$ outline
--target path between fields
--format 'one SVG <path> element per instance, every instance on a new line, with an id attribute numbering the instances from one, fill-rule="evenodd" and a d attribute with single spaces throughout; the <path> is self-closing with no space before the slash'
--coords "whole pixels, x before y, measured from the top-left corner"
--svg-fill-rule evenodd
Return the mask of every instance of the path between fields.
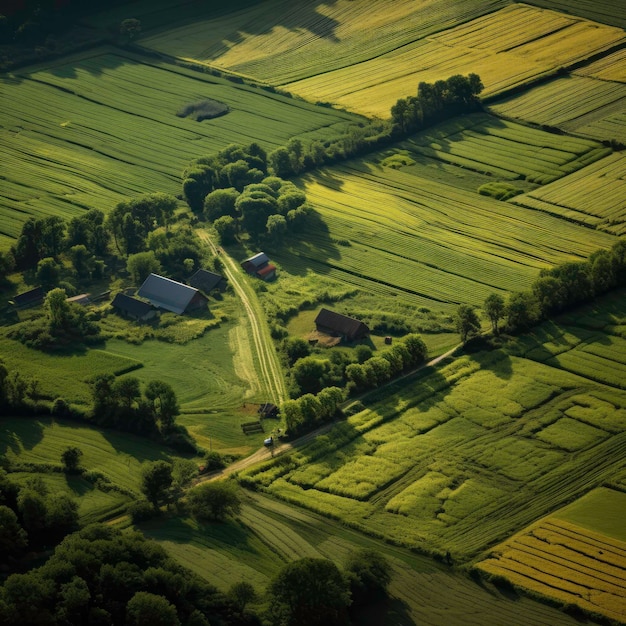
<path id="1" fill-rule="evenodd" d="M 317 437 L 329 431 L 337 422 L 333 422 L 324 425 L 291 441 L 275 445 L 273 451 L 265 447 L 261 448 L 247 457 L 235 462 L 222 470 L 198 478 L 194 484 L 221 479 L 265 461 L 305 445 Z M 462 344 L 459 344 L 445 353 L 424 363 L 415 369 L 372 390 L 345 402 L 343 406 L 367 397 L 370 393 L 379 392 L 387 386 L 394 384 L 413 375 L 426 367 L 431 367 L 435 366 L 445 359 L 453 355 Z"/>
<path id="2" fill-rule="evenodd" d="M 267 390 L 267 400 L 279 405 L 287 398 L 287 394 L 282 369 L 275 348 L 268 331 L 264 325 L 262 309 L 253 290 L 247 286 L 246 281 L 237 263 L 212 241 L 205 229 L 196 229 L 196 233 L 203 242 L 210 246 L 214 254 L 221 259 L 224 273 L 243 305 L 250 324 L 254 346 L 257 354 L 260 372 L 259 380 L 261 389 Z"/>

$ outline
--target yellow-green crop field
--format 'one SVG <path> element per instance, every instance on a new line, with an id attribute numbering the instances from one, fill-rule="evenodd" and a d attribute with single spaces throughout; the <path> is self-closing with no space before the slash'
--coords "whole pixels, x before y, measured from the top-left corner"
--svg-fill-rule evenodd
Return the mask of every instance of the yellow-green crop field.
<path id="1" fill-rule="evenodd" d="M 307 99 L 327 101 L 368 116 L 388 117 L 390 108 L 397 100 L 415 92 L 419 81 L 433 82 L 455 74 L 477 73 L 485 86 L 482 96 L 493 96 L 553 72 L 560 67 L 570 65 L 608 50 L 626 40 L 623 30 L 547 10 L 516 4 L 456 27 L 406 45 L 367 61 L 284 85 L 286 89 Z"/>
<path id="2" fill-rule="evenodd" d="M 453 3 L 444 3 L 437 0 L 378 0 L 374 2 L 354 2 L 350 0 L 337 0 L 331 3 L 293 2 L 289 0 L 268 0 L 215 19 L 193 19 L 161 32 L 141 38 L 140 45 L 176 57 L 206 64 L 276 85 L 281 85 L 359 63 L 409 44 L 431 33 L 454 26 L 506 5 L 504 0 L 458 0 Z"/>
<path id="3" fill-rule="evenodd" d="M 538 211 L 531 211 L 420 177 L 410 172 L 410 168 L 398 170 L 364 161 L 352 161 L 321 173 L 307 176 L 304 182 L 307 195 L 329 229 L 310 229 L 305 237 L 272 250 L 272 256 L 288 272 L 303 275 L 310 271 L 381 296 L 405 295 L 417 306 L 447 308 L 463 301 L 478 305 L 493 291 L 503 292 L 528 288 L 541 269 L 566 261 L 584 258 L 599 248 L 609 247 L 615 240 L 614 236 L 587 228 Z"/>
<path id="4" fill-rule="evenodd" d="M 601 488 L 534 524 L 492 550 L 488 558 L 478 564 L 478 569 L 491 575 L 503 577 L 515 585 L 564 604 L 574 604 L 594 614 L 604 616 L 622 623 L 626 616 L 626 544 L 623 539 L 623 520 L 626 513 L 626 494 L 606 488 Z M 613 521 L 621 520 L 621 538 L 615 537 L 612 532 L 598 531 L 594 526 L 607 527 L 606 518 Z M 581 517 L 584 523 L 577 523 Z"/>
<path id="5" fill-rule="evenodd" d="M 507 117 L 560 128 L 564 130 L 602 140 L 615 140 L 622 143 L 626 143 L 626 84 L 583 76 L 573 76 L 558 78 L 530 89 L 521 94 L 497 103 L 490 107 L 494 113 Z"/>
<path id="6" fill-rule="evenodd" d="M 576 69 L 572 74 L 580 76 L 587 76 L 603 80 L 626 83 L 626 49 L 622 48 L 610 54 L 604 56 L 591 63 Z"/>
<path id="7" fill-rule="evenodd" d="M 626 194 L 626 157 L 621 153 L 615 153 L 557 181 L 512 199 L 511 203 L 546 212 L 618 235 L 626 234 L 626 205 L 624 201 Z"/>
<path id="8" fill-rule="evenodd" d="M 532 0 L 528 3 L 534 5 L 578 15 L 605 24 L 626 28 L 626 14 L 619 10 L 619 5 L 613 0 Z"/>
<path id="9" fill-rule="evenodd" d="M 216 151 L 231 143 L 257 141 L 268 150 L 284 144 L 294 135 L 328 136 L 334 134 L 351 116 L 217 78 L 117 51 L 102 50 L 89 52 L 47 67 L 0 78 L 3 99 L 0 114 L 0 157 L 3 177 L 0 192 L 0 246 L 5 247 L 20 233 L 22 223 L 30 216 L 42 217 L 53 214 L 68 218 L 94 207 L 107 211 L 120 201 L 142 193 L 157 191 L 180 194 L 182 171 L 191 159 Z M 198 122 L 175 115 L 183 105 L 210 97 L 228 105 L 231 112 L 218 118 Z"/>
<path id="10" fill-rule="evenodd" d="M 626 447 L 626 390 L 609 371 L 591 376 L 600 353 L 605 361 L 623 368 L 624 340 L 612 333 L 625 319 L 623 292 L 588 309 L 587 316 L 599 312 L 597 323 L 604 322 L 603 328 L 588 329 L 583 325 L 550 323 L 506 349 L 457 358 L 440 368 L 397 383 L 384 393 L 364 397 L 365 408 L 307 446 L 247 472 L 247 476 L 276 496 L 333 517 L 385 539 L 425 551 L 443 554 L 449 549 L 455 561 L 467 561 L 560 506 L 613 479 L 622 466 Z M 571 346 L 587 361 L 588 368 L 565 368 L 560 361 Z M 553 364 L 549 357 L 544 363 L 535 360 L 542 350 L 549 356 L 560 346 L 564 346 Z"/>

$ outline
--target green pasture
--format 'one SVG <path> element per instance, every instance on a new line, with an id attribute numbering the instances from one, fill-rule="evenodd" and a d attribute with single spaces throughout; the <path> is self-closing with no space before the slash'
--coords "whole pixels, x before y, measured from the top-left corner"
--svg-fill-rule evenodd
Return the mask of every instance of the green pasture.
<path id="1" fill-rule="evenodd" d="M 80 423 L 46 418 L 16 417 L 2 417 L 0 421 L 0 453 L 10 466 L 16 470 L 11 476 L 20 481 L 34 475 L 41 476 L 52 492 L 65 492 L 78 500 L 80 520 L 85 523 L 109 518 L 124 510 L 136 498 L 140 497 L 140 464 L 145 461 L 169 460 L 169 452 L 163 447 L 147 439 L 111 430 L 100 430 Z M 102 477 L 111 488 L 89 482 L 80 476 L 67 476 L 60 472 L 62 466 L 61 455 L 68 446 L 77 446 L 83 453 L 80 462 L 81 467 Z M 57 468 L 57 472 L 50 472 L 50 467 Z"/>
<path id="2" fill-rule="evenodd" d="M 345 163 L 305 177 L 303 183 L 307 196 L 323 219 L 323 224 L 313 223 L 304 236 L 271 250 L 272 257 L 287 273 L 304 278 L 312 273 L 352 289 L 359 289 L 383 301 L 392 302 L 396 299 L 410 302 L 413 306 L 452 313 L 455 305 L 462 302 L 480 305 L 489 293 L 527 289 L 542 269 L 567 261 L 584 259 L 595 250 L 611 246 L 615 239 L 606 233 L 596 232 L 539 211 L 532 211 L 421 177 L 408 170 L 382 167 L 367 159 Z"/>
<path id="3" fill-rule="evenodd" d="M 626 190 L 626 157 L 621 153 L 614 153 L 582 169 L 548 185 L 536 189 L 512 199 L 511 203 L 532 209 L 539 210 L 620 236 L 626 233 L 626 208 L 623 201 Z"/>
<path id="4" fill-rule="evenodd" d="M 294 135 L 325 137 L 355 118 L 341 112 L 319 107 L 272 93 L 118 50 L 98 49 L 56 63 L 0 78 L 0 88 L 5 96 L 0 114 L 0 158 L 3 163 L 3 184 L 0 193 L 0 235 L 5 246 L 19 233 L 22 223 L 30 216 L 42 217 L 53 214 L 68 218 L 94 207 L 107 211 L 118 202 L 131 196 L 157 191 L 180 194 L 181 173 L 192 159 L 218 150 L 231 143 L 258 142 L 268 150 L 285 143 Z M 228 105 L 231 112 L 218 118 L 201 122 L 176 116 L 176 112 L 187 103 L 210 98 Z"/>
<path id="5" fill-rule="evenodd" d="M 571 619 L 552 608 L 522 597 L 512 601 L 489 586 L 481 587 L 447 567 L 398 547 L 383 543 L 331 520 L 260 494 L 246 493 L 240 518 L 219 524 L 199 525 L 191 519 L 167 519 L 142 525 L 142 532 L 160 543 L 175 559 L 223 591 L 239 580 L 247 580 L 261 594 L 274 575 L 289 561 L 307 556 L 331 559 L 342 567 L 351 551 L 362 548 L 369 548 L 382 552 L 392 565 L 392 580 L 389 588 L 390 601 L 368 608 L 369 616 L 362 616 L 366 624 L 391 623 L 401 625 L 429 623 L 444 617 L 449 624 L 483 624 L 495 618 L 502 623 L 514 623 L 518 611 L 524 611 L 525 623 L 538 625 L 557 621 L 567 625 Z"/>
<path id="6" fill-rule="evenodd" d="M 293 3 L 288 0 L 270 0 L 242 10 L 220 15 L 207 14 L 190 18 L 183 13 L 173 28 L 148 33 L 140 39 L 140 45 L 173 56 L 213 66 L 269 83 L 279 85 L 354 65 L 396 49 L 440 30 L 449 28 L 506 5 L 504 0 L 460 0 L 451 5 L 430 0 L 418 3 L 399 3 L 392 0 L 380 0 L 374 3 L 355 3 L 345 0 L 319 6 L 314 3 Z M 372 29 L 376 29 L 376 37 L 371 37 Z"/>
<path id="7" fill-rule="evenodd" d="M 505 117 L 560 128 L 566 131 L 589 136 L 593 139 L 626 142 L 626 126 L 623 115 L 624 103 L 626 96 L 626 84 L 575 75 L 555 79 L 530 88 L 521 93 L 490 105 L 490 110 Z"/>
<path id="8" fill-rule="evenodd" d="M 133 376 L 138 374 L 142 365 L 141 359 L 131 352 L 125 355 L 111 352 L 107 348 L 99 349 L 92 349 L 71 353 L 50 353 L 28 348 L 19 342 L 0 335 L 0 357 L 9 371 L 16 370 L 25 378 L 34 378 L 40 381 L 39 393 L 42 399 L 53 400 L 60 396 L 71 404 L 86 406 L 91 403 L 89 380 L 99 374 L 111 373 L 116 375 L 131 371 Z"/>
<path id="9" fill-rule="evenodd" d="M 448 549 L 456 560 L 466 561 L 541 516 L 614 478 L 626 451 L 626 391 L 600 383 L 586 371 L 577 373 L 513 354 L 525 353 L 514 341 L 511 351 L 497 351 L 458 358 L 409 380 L 396 383 L 386 394 L 373 394 L 362 399 L 366 409 L 342 422 L 326 435 L 286 456 L 243 473 L 278 497 L 355 526 L 369 534 L 424 551 L 445 554 Z M 555 360 L 574 350 L 590 359 L 598 351 L 617 365 L 623 360 L 623 340 L 596 329 L 592 335 L 583 328 L 577 341 L 577 328 L 550 323 L 535 336 L 536 346 L 542 340 L 555 345 L 560 341 L 572 349 L 559 353 Z M 604 322 L 614 321 L 618 310 L 624 315 L 623 299 L 606 298 Z M 528 343 L 526 352 L 537 350 Z M 602 310 L 603 300 L 595 307 Z"/>
<path id="10" fill-rule="evenodd" d="M 524 179 L 531 183 L 546 184 L 575 171 L 612 152 L 594 141 L 572 137 L 564 137 L 483 114 L 475 114 L 439 124 L 435 129 L 425 131 L 400 144 L 400 149 L 406 149 L 409 155 L 415 153 L 481 172 L 507 180 Z"/>

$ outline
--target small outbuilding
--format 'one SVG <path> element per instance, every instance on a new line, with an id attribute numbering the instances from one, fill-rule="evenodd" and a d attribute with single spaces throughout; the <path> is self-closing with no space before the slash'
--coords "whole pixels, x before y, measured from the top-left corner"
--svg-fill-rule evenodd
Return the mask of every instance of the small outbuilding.
<path id="1" fill-rule="evenodd" d="M 147 300 L 154 306 L 178 314 L 180 314 L 207 307 L 208 298 L 197 289 L 174 280 L 152 273 L 148 277 L 144 282 L 137 293 L 138 296 Z"/>
<path id="2" fill-rule="evenodd" d="M 40 286 L 17 295 L 13 297 L 12 301 L 15 307 L 20 308 L 26 308 L 40 304 L 43 300 L 45 295 L 44 289 Z"/>
<path id="3" fill-rule="evenodd" d="M 279 412 L 279 408 L 275 404 L 271 403 L 264 403 L 259 406 L 258 412 L 262 418 L 273 418 L 277 417 Z"/>
<path id="4" fill-rule="evenodd" d="M 363 338 L 369 335 L 370 329 L 366 324 L 359 320 L 324 308 L 322 308 L 315 319 L 316 328 L 318 332 L 341 338 L 347 341 L 355 341 Z"/>
<path id="5" fill-rule="evenodd" d="M 277 269 L 276 266 L 271 263 L 268 256 L 263 252 L 261 252 L 247 259 L 241 263 L 242 268 L 249 274 L 258 277 L 265 281 L 271 280 L 275 278 Z"/>
<path id="6" fill-rule="evenodd" d="M 70 303 L 78 304 L 83 306 L 87 306 L 91 303 L 90 294 L 84 293 L 74 296 L 69 297 L 65 300 Z"/>
<path id="7" fill-rule="evenodd" d="M 122 315 L 135 320 L 146 321 L 156 316 L 157 312 L 152 305 L 148 303 L 122 293 L 118 293 L 110 304 Z"/>
<path id="8" fill-rule="evenodd" d="M 210 294 L 214 290 L 223 291 L 226 287 L 226 279 L 219 274 L 203 269 L 199 269 L 188 280 L 190 286 L 202 291 L 206 294 Z"/>

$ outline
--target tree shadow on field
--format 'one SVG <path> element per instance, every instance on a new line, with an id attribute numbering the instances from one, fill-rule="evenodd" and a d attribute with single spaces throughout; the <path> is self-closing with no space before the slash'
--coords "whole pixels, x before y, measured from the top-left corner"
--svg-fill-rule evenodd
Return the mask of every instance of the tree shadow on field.
<path id="1" fill-rule="evenodd" d="M 382 624 L 387 624 L 397 626 L 413 626 L 416 624 L 415 620 L 411 617 L 409 604 L 399 599 L 388 596 L 375 603 L 369 604 L 351 613 L 352 623 L 358 626 L 379 626 Z"/>
<path id="2" fill-rule="evenodd" d="M 44 425 L 40 419 L 23 416 L 19 418 L 17 416 L 9 421 L 10 418 L 0 421 L 0 450 L 2 450 L 0 457 L 4 457 L 10 449 L 14 454 L 19 455 L 22 450 L 31 450 L 43 440 Z"/>

